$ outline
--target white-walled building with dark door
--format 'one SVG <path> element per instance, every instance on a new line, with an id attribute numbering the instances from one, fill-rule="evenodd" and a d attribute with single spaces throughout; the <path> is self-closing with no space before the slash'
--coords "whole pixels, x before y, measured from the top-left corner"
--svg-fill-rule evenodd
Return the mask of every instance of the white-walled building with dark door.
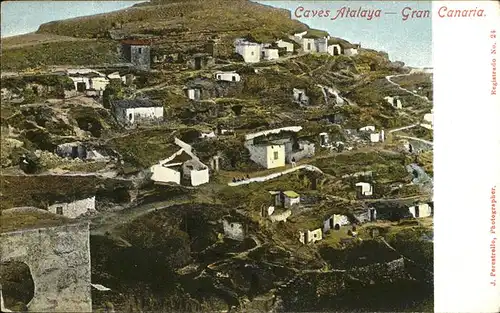
<path id="1" fill-rule="evenodd" d="M 70 218 L 75 218 L 87 213 L 88 212 L 95 212 L 95 196 L 68 202 L 58 202 L 48 207 L 48 211 L 55 214 L 64 216 Z"/>
<path id="2" fill-rule="evenodd" d="M 162 105 L 148 99 L 125 99 L 123 100 L 116 100 L 112 102 L 112 106 L 114 114 L 117 120 L 121 123 L 127 125 L 150 122 L 162 121 L 164 112 Z"/>
<path id="3" fill-rule="evenodd" d="M 241 79 L 240 75 L 237 73 L 233 71 L 226 72 L 220 71 L 214 74 L 215 79 L 221 81 L 235 82 L 239 82 Z"/>

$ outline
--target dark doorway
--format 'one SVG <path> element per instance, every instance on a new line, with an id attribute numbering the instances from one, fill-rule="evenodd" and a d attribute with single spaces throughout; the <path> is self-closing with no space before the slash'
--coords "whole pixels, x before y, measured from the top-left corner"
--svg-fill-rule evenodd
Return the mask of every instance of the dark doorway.
<path id="1" fill-rule="evenodd" d="M 412 153 L 413 153 L 413 147 L 410 143 L 409 145 L 409 152 Z"/>
<path id="2" fill-rule="evenodd" d="M 303 95 L 303 93 L 299 93 L 298 96 L 298 101 L 302 101 Z"/>
<path id="3" fill-rule="evenodd" d="M 339 52 L 338 47 L 334 47 L 333 50 L 333 54 L 335 55 L 339 55 Z"/>
<path id="4" fill-rule="evenodd" d="M 369 212 L 369 217 L 370 221 L 374 221 L 375 219 L 375 209 L 370 209 Z"/>
<path id="5" fill-rule="evenodd" d="M 236 76 L 233 75 L 232 77 L 232 81 L 235 82 L 236 80 Z"/>
<path id="6" fill-rule="evenodd" d="M 327 144 L 326 140 L 326 136 L 323 135 L 319 138 L 321 138 L 321 145 L 323 146 Z"/>
<path id="7" fill-rule="evenodd" d="M 38 95 L 38 87 L 37 86 L 33 86 L 32 89 L 33 93 L 36 95 Z"/>
<path id="8" fill-rule="evenodd" d="M 19 311 L 26 312 L 28 303 L 30 302 L 34 295 L 34 282 L 28 265 L 22 262 L 13 261 L 11 262 L 7 261 L 0 264 L 0 282 L 5 308 L 15 311 Z"/>
<path id="9" fill-rule="evenodd" d="M 285 200 L 285 196 L 283 192 L 280 192 L 279 197 L 280 202 L 281 206 L 284 206 Z"/>
<path id="10" fill-rule="evenodd" d="M 335 230 L 339 230 L 340 229 L 340 225 L 339 224 L 335 224 L 334 228 Z"/>
<path id="11" fill-rule="evenodd" d="M 311 50 L 311 43 L 308 43 L 307 46 L 307 50 Z"/>
<path id="12" fill-rule="evenodd" d="M 59 207 L 57 207 L 56 210 L 56 214 L 61 215 L 63 215 L 63 207 L 61 206 Z"/>
<path id="13" fill-rule="evenodd" d="M 201 57 L 196 57 L 194 61 L 195 61 L 195 70 L 200 70 L 202 66 L 202 61 Z"/>
<path id="14" fill-rule="evenodd" d="M 415 206 L 415 218 L 418 218 L 420 216 L 419 213 L 419 206 Z"/>
<path id="15" fill-rule="evenodd" d="M 86 84 L 83 82 L 78 82 L 77 85 L 77 91 L 80 92 L 84 92 L 86 89 Z"/>
<path id="16" fill-rule="evenodd" d="M 71 152 L 71 157 L 73 158 L 77 158 L 78 156 L 78 147 L 76 146 L 74 146 L 70 149 L 72 149 Z"/>
<path id="17" fill-rule="evenodd" d="M 334 223 L 333 218 L 330 218 L 329 221 L 329 227 L 330 229 L 334 228 Z"/>
<path id="18" fill-rule="evenodd" d="M 129 121 L 131 121 L 133 116 L 132 113 L 129 113 Z"/>

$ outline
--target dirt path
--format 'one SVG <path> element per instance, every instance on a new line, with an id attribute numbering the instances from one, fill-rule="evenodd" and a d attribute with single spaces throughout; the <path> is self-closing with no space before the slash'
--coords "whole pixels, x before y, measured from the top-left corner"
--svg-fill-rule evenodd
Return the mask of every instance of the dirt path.
<path id="1" fill-rule="evenodd" d="M 402 87 L 398 84 L 392 81 L 391 78 L 396 77 L 408 76 L 412 74 L 410 72 L 409 74 L 405 74 L 391 75 L 385 77 L 386 80 L 391 84 L 397 87 L 401 90 L 406 92 L 412 95 L 424 100 L 429 103 L 431 103 L 431 102 L 428 98 L 417 94 L 407 89 Z"/>

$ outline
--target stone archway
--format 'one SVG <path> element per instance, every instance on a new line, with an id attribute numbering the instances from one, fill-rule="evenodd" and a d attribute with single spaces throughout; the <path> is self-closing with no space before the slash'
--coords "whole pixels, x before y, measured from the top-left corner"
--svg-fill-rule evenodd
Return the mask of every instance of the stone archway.
<path id="1" fill-rule="evenodd" d="M 28 311 L 39 312 L 92 312 L 91 290 L 90 255 L 90 241 L 89 224 L 85 223 L 10 232 L 0 234 L 0 262 L 14 262 L 27 264 L 33 281 L 33 297 L 26 306 Z"/>
<path id="2" fill-rule="evenodd" d="M 2 309 L 8 309 L 12 311 L 27 311 L 29 303 L 30 303 L 34 296 L 35 287 L 33 278 L 29 267 L 25 262 L 11 261 L 10 261 L 0 263 L 0 293 L 2 297 Z"/>

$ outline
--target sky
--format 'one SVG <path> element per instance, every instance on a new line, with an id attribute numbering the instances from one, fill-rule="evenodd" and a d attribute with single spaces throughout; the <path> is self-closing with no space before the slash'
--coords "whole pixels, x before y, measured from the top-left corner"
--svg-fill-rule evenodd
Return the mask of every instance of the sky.
<path id="1" fill-rule="evenodd" d="M 328 31 L 331 36 L 343 38 L 353 43 L 361 43 L 363 47 L 387 52 L 392 61 L 402 61 L 411 66 L 418 67 L 432 67 L 432 39 L 431 18 L 416 18 L 403 21 L 401 12 L 403 8 L 408 7 L 414 10 L 431 10 L 431 1 L 281 1 L 256 1 L 260 3 L 290 10 L 293 18 L 296 9 L 301 6 L 306 10 L 331 10 L 331 16 L 337 15 L 337 10 L 344 7 L 354 10 L 362 9 L 369 10 L 381 10 L 381 17 L 368 20 L 364 18 L 338 18 L 334 20 L 323 17 L 297 18 L 311 27 Z M 4 1 L 1 5 L 1 36 L 4 37 L 22 34 L 36 31 L 41 24 L 51 21 L 109 12 L 125 8 L 142 1 Z M 383 14 L 386 12 L 393 12 L 397 14 Z"/>

